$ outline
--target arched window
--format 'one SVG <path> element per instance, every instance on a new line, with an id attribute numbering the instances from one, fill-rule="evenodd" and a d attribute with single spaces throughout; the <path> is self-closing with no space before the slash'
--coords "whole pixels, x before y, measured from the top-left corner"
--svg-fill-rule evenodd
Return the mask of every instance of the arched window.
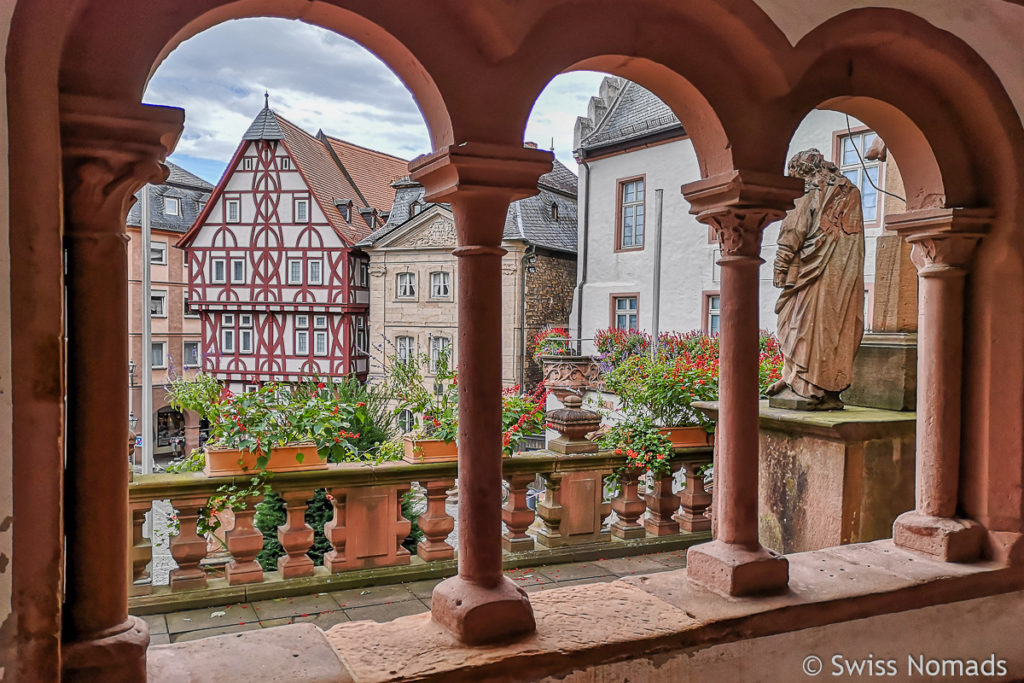
<path id="1" fill-rule="evenodd" d="M 409 409 L 403 409 L 398 415 L 397 419 L 398 429 L 403 433 L 409 433 L 414 427 L 414 415 Z"/>

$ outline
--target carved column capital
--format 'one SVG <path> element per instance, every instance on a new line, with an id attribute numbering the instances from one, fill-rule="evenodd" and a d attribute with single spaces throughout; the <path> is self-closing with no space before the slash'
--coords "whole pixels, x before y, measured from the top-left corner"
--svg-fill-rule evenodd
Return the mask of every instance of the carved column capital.
<path id="1" fill-rule="evenodd" d="M 163 161 L 172 150 L 183 130 L 184 112 L 177 108 L 129 103 L 78 95 L 63 95 L 60 102 L 62 147 L 64 156 L 64 175 L 68 214 L 68 232 L 73 236 L 83 233 L 109 232 L 124 228 L 124 219 L 134 199 L 134 193 L 148 182 L 162 182 L 167 176 L 168 171 Z"/>
<path id="2" fill-rule="evenodd" d="M 714 229 L 722 248 L 723 261 L 759 259 L 762 231 L 768 224 L 782 218 L 804 191 L 803 181 L 797 178 L 755 171 L 733 171 L 683 185 L 681 191 L 691 206 L 690 212 L 697 216 L 697 220 L 710 226 Z"/>
<path id="3" fill-rule="evenodd" d="M 541 175 L 551 171 L 553 155 L 548 152 L 522 146 L 472 142 L 449 146 L 410 161 L 410 177 L 424 186 L 426 201 L 452 203 L 459 244 L 497 246 L 501 241 L 504 218 L 510 202 L 537 194 L 537 182 Z"/>
<path id="4" fill-rule="evenodd" d="M 886 228 L 899 234 L 912 245 L 911 259 L 921 277 L 961 277 L 967 274 L 977 244 L 987 232 L 994 214 L 988 209 L 973 209 L 953 208 L 949 209 L 924 209 L 886 216 Z"/>

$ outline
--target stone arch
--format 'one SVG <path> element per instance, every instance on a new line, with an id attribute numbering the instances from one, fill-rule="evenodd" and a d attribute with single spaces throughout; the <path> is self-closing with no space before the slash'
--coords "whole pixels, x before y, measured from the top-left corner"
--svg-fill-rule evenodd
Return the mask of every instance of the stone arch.
<path id="1" fill-rule="evenodd" d="M 60 80 L 62 91 L 100 96 L 128 101 L 138 101 L 154 72 L 172 50 L 196 34 L 232 19 L 267 17 L 299 20 L 334 32 L 355 41 L 370 51 L 388 66 L 411 92 L 425 120 L 432 144 L 436 147 L 451 141 L 451 122 L 444 99 L 424 65 L 403 41 L 366 14 L 329 2 L 298 2 L 286 0 L 238 0 L 213 3 L 196 0 L 174 3 L 173 8 L 162 8 L 153 3 L 137 3 L 130 0 L 114 0 L 102 11 L 82 12 L 72 26 L 61 63 Z M 127 32 L 109 19 L 113 16 L 133 16 L 137 30 Z"/>

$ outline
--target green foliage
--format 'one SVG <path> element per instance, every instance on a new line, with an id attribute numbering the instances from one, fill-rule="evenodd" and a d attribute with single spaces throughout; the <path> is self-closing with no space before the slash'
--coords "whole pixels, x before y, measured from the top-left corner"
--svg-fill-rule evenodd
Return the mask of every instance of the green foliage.
<path id="1" fill-rule="evenodd" d="M 600 444 L 602 448 L 612 450 L 617 455 L 623 455 L 626 463 L 616 471 L 611 479 L 616 479 L 627 471 L 635 471 L 641 473 L 652 472 L 658 477 L 671 473 L 670 460 L 673 452 L 670 439 L 659 432 L 659 428 L 650 417 L 640 417 L 626 420 L 613 426 L 601 437 Z"/>
<path id="2" fill-rule="evenodd" d="M 206 459 L 205 452 L 200 449 L 194 449 L 188 456 L 177 462 L 172 463 L 165 468 L 165 472 L 172 473 L 201 472 L 205 468 Z"/>
<path id="3" fill-rule="evenodd" d="M 448 352 L 441 352 L 434 361 L 434 377 L 432 390 L 428 389 L 424 377 L 424 369 L 430 367 L 430 357 L 426 354 L 415 355 L 406 361 L 394 356 L 390 358 L 390 375 L 387 392 L 399 402 L 393 413 L 397 414 L 404 410 L 410 410 L 416 417 L 416 427 L 414 431 L 425 437 L 439 439 L 450 443 L 456 441 L 458 429 L 458 397 L 456 372 L 451 368 Z"/>
<path id="4" fill-rule="evenodd" d="M 213 376 L 200 372 L 191 378 L 178 377 L 172 381 L 168 393 L 171 406 L 180 411 L 186 410 L 195 412 L 212 424 L 218 419 L 221 400 L 222 386 Z"/>

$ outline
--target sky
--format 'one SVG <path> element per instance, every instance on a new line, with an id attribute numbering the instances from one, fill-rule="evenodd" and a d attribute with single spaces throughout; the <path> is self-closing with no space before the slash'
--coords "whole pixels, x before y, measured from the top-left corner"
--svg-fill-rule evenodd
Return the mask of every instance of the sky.
<path id="1" fill-rule="evenodd" d="M 184 42 L 157 68 L 142 101 L 185 108 L 185 130 L 170 161 L 216 184 L 247 127 L 264 105 L 264 92 L 269 92 L 271 109 L 314 135 L 318 130 L 353 143 L 409 159 L 430 151 L 427 128 L 410 92 L 382 61 L 357 43 L 336 34 L 301 22 L 278 19 L 245 19 L 222 23 Z M 575 171 L 572 155 L 573 127 L 576 117 L 586 113 L 589 98 L 596 94 L 603 74 L 580 72 L 556 76 L 538 99 L 527 126 L 526 139 L 547 150 L 553 146 L 557 158 Z"/>

